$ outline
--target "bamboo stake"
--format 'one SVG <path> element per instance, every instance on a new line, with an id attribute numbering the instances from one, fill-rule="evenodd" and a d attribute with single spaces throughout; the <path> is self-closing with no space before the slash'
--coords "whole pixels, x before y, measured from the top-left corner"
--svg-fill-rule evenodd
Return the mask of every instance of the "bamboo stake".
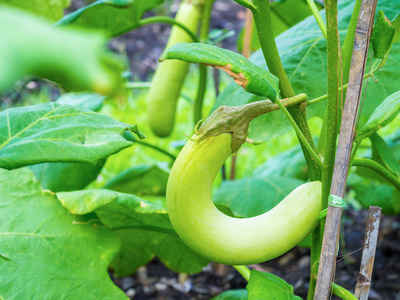
<path id="1" fill-rule="evenodd" d="M 338 197 L 343 198 L 348 174 L 352 145 L 363 81 L 371 31 L 377 0 L 363 0 L 362 3 L 355 34 L 354 45 L 345 104 L 343 112 L 339 139 L 330 194 Z M 336 264 L 336 259 L 340 229 L 340 224 L 342 212 L 342 207 L 338 207 L 328 206 L 328 210 L 327 215 L 317 281 L 314 300 L 323 300 L 328 298 Z"/>
<path id="2" fill-rule="evenodd" d="M 371 280 L 374 263 L 376 249 L 378 236 L 381 213 L 381 208 L 376 206 L 370 206 L 369 211 L 365 234 L 364 243 L 359 274 L 357 284 L 356 283 L 355 295 L 358 299 L 363 300 L 367 300 L 369 293 L 371 284 Z"/>

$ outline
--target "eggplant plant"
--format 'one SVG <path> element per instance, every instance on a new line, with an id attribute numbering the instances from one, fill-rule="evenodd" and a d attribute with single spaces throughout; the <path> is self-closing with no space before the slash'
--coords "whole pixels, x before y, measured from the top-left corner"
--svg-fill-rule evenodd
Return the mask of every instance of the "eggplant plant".
<path id="1" fill-rule="evenodd" d="M 111 281 L 108 271 L 117 277 L 130 275 L 157 256 L 172 271 L 197 274 L 211 261 L 231 265 L 248 281 L 247 290 L 228 291 L 215 298 L 266 299 L 299 299 L 291 285 L 275 275 L 250 269 L 246 265 L 265 262 L 284 254 L 297 245 L 309 247 L 311 252 L 310 279 L 307 299 L 314 299 L 326 212 L 331 184 L 342 108 L 348 80 L 355 33 L 361 0 L 325 1 L 325 9 L 320 11 L 314 1 L 286 0 L 271 3 L 267 0 L 234 0 L 252 12 L 255 28 L 251 37 L 260 48 L 248 59 L 238 53 L 216 46 L 216 41 L 209 37 L 210 21 L 213 4 L 211 0 L 182 2 L 176 17 L 143 15 L 164 3 L 160 0 L 99 0 L 63 16 L 68 1 L 48 1 L 47 6 L 11 1 L 0 1 L 0 45 L 0 97 L 15 99 L 16 88 L 34 79 L 58 89 L 61 96 L 54 101 L 26 106 L 17 104 L 0 111 L 0 299 L 127 299 L 126 295 Z M 400 214 L 400 158 L 399 131 L 400 83 L 397 78 L 400 58 L 400 2 L 379 0 L 371 41 L 371 56 L 364 76 L 369 82 L 365 89 L 352 154 L 348 188 L 360 206 L 379 205 L 385 214 Z M 148 92 L 144 92 L 149 101 L 144 103 L 129 90 L 132 85 L 122 74 L 128 67 L 125 58 L 106 49 L 107 41 L 135 29 L 161 22 L 172 25 L 171 35 Z M 227 85 L 211 104 L 203 99 L 211 93 L 207 69 L 213 67 L 227 74 Z M 235 180 L 222 180 L 218 177 L 221 169 L 232 154 L 244 159 L 235 165 L 238 176 Z M 274 152 L 266 146 L 291 133 L 298 146 L 287 151 L 283 145 Z M 350 291 L 332 282 L 331 292 L 343 299 L 357 299 Z M 185 85 L 197 86 L 195 101 L 177 102 L 185 91 Z M 190 63 L 199 64 L 197 83 L 186 80 Z M 276 11 L 289 9 L 284 21 Z M 193 131 L 195 122 L 194 133 L 182 143 L 182 136 Z M 306 18 L 297 24 L 300 11 Z"/>

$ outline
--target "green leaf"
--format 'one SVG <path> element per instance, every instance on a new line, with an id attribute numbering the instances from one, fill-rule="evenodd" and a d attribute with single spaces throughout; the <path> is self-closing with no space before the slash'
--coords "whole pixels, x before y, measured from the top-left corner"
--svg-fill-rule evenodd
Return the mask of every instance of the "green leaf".
<path id="1" fill-rule="evenodd" d="M 96 164 L 84 163 L 45 163 L 28 166 L 40 182 L 44 189 L 48 189 L 54 192 L 80 190 L 96 179 L 102 168 L 105 162 L 105 159 Z M 68 93 L 61 96 L 56 100 L 56 103 L 80 106 L 90 110 L 97 111 L 102 107 L 105 97 L 94 93 L 86 92 L 81 93 Z"/>
<path id="2" fill-rule="evenodd" d="M 275 102 L 279 89 L 279 79 L 264 69 L 257 66 L 238 53 L 211 45 L 199 43 L 178 43 L 169 48 L 159 59 L 161 61 L 168 59 L 179 59 L 187 62 L 204 64 L 213 66 L 227 72 L 229 76 L 233 77 L 235 82 L 242 87 L 248 92 L 260 96 L 266 97 Z"/>
<path id="3" fill-rule="evenodd" d="M 306 163 L 302 152 L 300 146 L 296 146 L 286 151 L 280 153 L 280 154 L 269 159 L 264 163 L 258 166 L 254 171 L 253 175 L 268 178 L 272 178 L 275 176 L 287 177 L 299 179 L 305 181 L 307 180 L 308 176 L 307 164 Z"/>
<path id="4" fill-rule="evenodd" d="M 120 192 L 134 194 L 138 196 L 153 195 L 155 196 L 160 195 L 165 195 L 169 173 L 170 172 L 160 166 L 156 165 L 137 165 L 122 172 L 105 184 L 104 188 L 114 190 Z"/>
<path id="5" fill-rule="evenodd" d="M 125 33 L 139 26 L 140 19 L 145 12 L 154 8 L 164 2 L 164 0 L 98 0 L 91 4 L 75 11 L 67 15 L 57 22 L 55 26 L 63 26 L 72 24 L 78 26 L 88 28 L 101 29 L 108 33 L 106 35 L 114 37 Z"/>
<path id="6" fill-rule="evenodd" d="M 5 299 L 126 299 L 126 295 L 113 284 L 107 273 L 107 267 L 119 250 L 119 242 L 115 234 L 99 222 L 95 215 L 77 216 L 72 215 L 63 208 L 53 193 L 42 190 L 39 183 L 27 168 L 12 171 L 0 170 L 0 186 L 2 192 L 0 198 L 0 260 L 0 286 L 2 287 L 1 296 Z"/>
<path id="7" fill-rule="evenodd" d="M 400 110 L 400 91 L 397 91 L 386 98 L 374 111 L 369 118 L 367 122 L 357 133 L 356 139 L 358 143 L 365 138 L 371 135 L 378 130 L 393 121 L 398 114 Z"/>
<path id="8" fill-rule="evenodd" d="M 394 43 L 400 41 L 400 14 L 398 14 L 391 22 L 392 24 L 395 29 L 395 34 L 394 34 L 392 42 Z"/>
<path id="9" fill-rule="evenodd" d="M 326 42 L 314 18 L 310 16 L 277 37 L 276 41 L 283 65 L 296 94 L 303 93 L 307 94 L 310 100 L 325 95 L 327 90 L 326 47 Z M 391 94 L 400 90 L 400 82 L 398 78 L 398 71 L 400 67 L 400 43 L 394 43 L 385 67 L 374 74 L 374 80 L 369 79 L 359 124 L 360 128 L 366 123 L 370 116 L 383 100 Z M 274 139 L 291 130 L 293 128 L 280 111 L 276 111 L 259 117 L 250 123 L 249 139 L 259 143 Z M 221 92 L 211 111 L 222 105 L 236 106 L 263 99 L 238 88 L 235 83 L 231 83 Z M 343 0 L 338 2 L 338 11 L 339 33 L 342 43 L 354 8 L 354 0 Z M 384 10 L 389 19 L 394 17 L 400 10 L 400 1 L 380 0 L 377 5 L 378 9 Z M 307 107 L 307 118 L 318 117 L 323 118 L 327 101 L 322 101 Z M 257 51 L 250 57 L 252 62 L 261 67 L 266 68 L 265 60 L 261 51 Z M 378 60 L 374 59 L 371 63 L 375 66 Z M 365 69 L 370 70 L 369 63 Z M 325 17 L 323 10 L 320 14 Z"/>
<path id="10" fill-rule="evenodd" d="M 394 189 L 393 194 L 393 202 L 392 206 L 395 213 L 395 214 L 399 214 L 400 212 L 400 191 L 398 189 Z"/>
<path id="11" fill-rule="evenodd" d="M 311 15 L 311 11 L 306 1 L 302 0 L 283 0 L 281 1 L 275 1 L 270 3 L 271 15 L 271 20 L 273 28 L 274 36 L 277 36 L 288 29 L 301 21 L 307 17 Z M 315 1 L 316 6 L 320 9 L 322 8 L 320 4 Z"/>
<path id="12" fill-rule="evenodd" d="M 67 93 L 57 98 L 55 102 L 61 104 L 66 104 L 70 105 L 79 106 L 96 112 L 100 110 L 106 98 L 106 97 L 101 95 L 89 92 L 83 92 L 79 93 Z"/>
<path id="13" fill-rule="evenodd" d="M 121 88 L 121 73 L 124 68 L 121 58 L 106 49 L 106 38 L 101 34 L 93 31 L 85 32 L 81 30 L 52 28 L 49 24 L 38 18 L 28 14 L 24 11 L 1 5 L 0 12 L 0 56 L 0 93 L 12 88 L 14 82 L 26 75 L 31 74 L 57 82 L 64 88 L 75 91 L 85 91 L 90 90 L 102 94 L 111 94 L 119 92 Z"/>
<path id="14" fill-rule="evenodd" d="M 387 18 L 382 10 L 379 10 L 378 18 L 373 28 L 371 37 L 371 41 L 374 51 L 374 56 L 378 58 L 383 58 L 391 46 L 393 37 L 395 33 L 395 29 Z"/>
<path id="15" fill-rule="evenodd" d="M 28 0 L 30 1 L 24 0 L 0 0 L 0 4 L 5 4 L 19 8 L 27 11 L 41 17 L 47 18 L 48 20 L 55 21 L 63 17 L 64 13 L 64 9 L 70 5 L 70 0 Z"/>
<path id="16" fill-rule="evenodd" d="M 229 290 L 222 293 L 216 297 L 211 298 L 211 300 L 247 300 L 248 298 L 248 294 L 246 289 L 239 289 L 235 290 Z"/>
<path id="17" fill-rule="evenodd" d="M 369 137 L 371 141 L 372 145 L 376 149 L 379 156 L 386 167 L 394 173 L 399 177 L 400 177 L 400 168 L 398 160 L 397 160 L 388 144 L 383 140 L 376 132 Z"/>
<path id="18" fill-rule="evenodd" d="M 282 300 L 301 300 L 301 298 L 293 294 L 294 290 L 292 286 L 282 279 L 272 274 L 258 271 L 252 270 L 250 275 L 250 279 L 248 284 L 246 288 L 248 292 L 248 299 L 251 300 L 261 299 L 266 300 L 273 300 L 277 299 Z"/>
<path id="19" fill-rule="evenodd" d="M 249 177 L 236 180 L 232 180 L 223 181 L 220 187 L 216 192 L 214 196 L 214 202 L 217 204 L 224 204 L 230 207 L 235 216 L 242 217 L 254 217 L 272 209 L 294 189 L 304 183 L 304 181 L 286 177 L 272 176 L 267 177 Z"/>
<path id="20" fill-rule="evenodd" d="M 200 272 L 204 266 L 208 263 L 208 260 L 198 255 L 188 248 L 176 234 L 169 219 L 165 208 L 142 199 L 130 194 L 125 194 L 107 190 L 85 190 L 81 191 L 57 193 L 57 196 L 61 202 L 71 213 L 84 214 L 93 211 L 97 214 L 101 221 L 113 230 L 118 236 L 122 244 L 120 252 L 111 264 L 111 268 L 113 269 L 117 276 L 128 276 L 135 272 L 137 268 L 149 262 L 153 256 L 158 256 L 161 261 L 169 268 L 177 272 L 182 272 L 193 273 Z"/>
<path id="21" fill-rule="evenodd" d="M 396 194 L 397 189 L 395 189 L 392 185 L 383 183 L 379 181 L 368 178 L 363 178 L 355 174 L 350 174 L 348 181 L 348 185 L 355 193 L 355 197 L 358 202 L 367 210 L 371 205 L 378 206 L 382 208 L 382 213 L 387 215 L 391 215 L 395 214 L 400 213 L 399 200 Z"/>
<path id="22" fill-rule="evenodd" d="M 119 122 L 107 116 L 84 109 L 76 106 L 62 105 L 54 103 L 47 103 L 19 108 L 11 108 L 0 113 L 0 167 L 8 169 L 45 162 L 82 162 L 96 164 L 113 154 L 133 144 L 124 139 L 123 135 L 126 130 L 131 130 L 137 134 L 141 135 L 136 126 Z"/>
<path id="23" fill-rule="evenodd" d="M 46 163 L 29 166 L 29 167 L 41 184 L 44 189 L 52 190 L 50 191 L 54 192 L 67 191 L 80 190 L 96 179 L 102 168 L 105 162 L 104 160 L 96 164 L 80 163 Z"/>

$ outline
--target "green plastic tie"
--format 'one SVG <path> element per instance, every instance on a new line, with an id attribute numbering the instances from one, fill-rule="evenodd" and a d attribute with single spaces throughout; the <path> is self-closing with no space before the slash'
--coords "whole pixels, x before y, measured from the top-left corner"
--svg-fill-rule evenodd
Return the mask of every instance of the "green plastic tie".
<path id="1" fill-rule="evenodd" d="M 344 202 L 343 198 L 340 197 L 332 194 L 330 194 L 328 200 L 328 205 L 334 207 L 343 207 L 345 206 L 345 202 Z M 320 220 L 326 218 L 328 209 L 325 209 L 321 211 L 319 217 Z"/>
<path id="2" fill-rule="evenodd" d="M 345 206 L 345 202 L 344 202 L 343 198 L 340 197 L 332 194 L 330 194 L 328 200 L 328 205 L 334 207 L 341 207 L 341 208 Z"/>

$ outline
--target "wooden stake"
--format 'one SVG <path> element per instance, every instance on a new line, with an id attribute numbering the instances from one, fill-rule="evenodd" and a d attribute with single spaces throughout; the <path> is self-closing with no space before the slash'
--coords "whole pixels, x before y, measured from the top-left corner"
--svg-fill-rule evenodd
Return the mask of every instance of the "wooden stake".
<path id="1" fill-rule="evenodd" d="M 363 0 L 361 6 L 355 35 L 352 59 L 349 77 L 348 89 L 347 91 L 345 105 L 343 112 L 339 139 L 330 194 L 343 198 L 347 179 L 353 140 L 363 81 L 372 25 L 376 7 L 377 0 Z M 314 300 L 323 300 L 328 298 L 336 264 L 336 259 L 340 229 L 340 224 L 342 212 L 342 208 L 338 207 L 328 206 L 328 209 L 320 262 Z"/>
<path id="2" fill-rule="evenodd" d="M 371 284 L 371 280 L 375 256 L 377 242 L 378 236 L 381 213 L 381 208 L 374 206 L 370 206 L 369 211 L 365 235 L 362 255 L 359 275 L 355 291 L 355 295 L 358 299 L 363 300 L 367 300 Z"/>

